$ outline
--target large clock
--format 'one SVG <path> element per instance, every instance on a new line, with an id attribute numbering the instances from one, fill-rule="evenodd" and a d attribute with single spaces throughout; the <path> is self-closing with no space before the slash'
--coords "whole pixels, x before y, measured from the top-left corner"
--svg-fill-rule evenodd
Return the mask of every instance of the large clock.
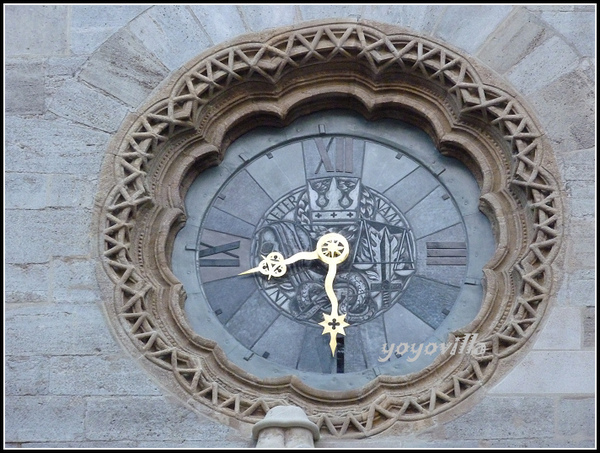
<path id="1" fill-rule="evenodd" d="M 260 378 L 293 374 L 317 389 L 344 389 L 362 386 L 380 374 L 403 375 L 425 368 L 438 355 L 450 332 L 465 326 L 476 316 L 482 304 L 482 268 L 494 252 L 494 238 L 487 218 L 478 210 L 479 187 L 470 172 L 457 160 L 439 154 L 427 133 L 397 120 L 368 121 L 353 112 L 325 111 L 298 119 L 286 128 L 260 128 L 243 135 L 230 146 L 222 163 L 202 173 L 191 186 L 185 198 L 187 222 L 175 239 L 172 259 L 174 274 L 181 280 L 187 294 L 184 311 L 191 326 L 201 337 L 215 340 L 235 365 Z M 255 269 L 271 254 L 288 257 L 315 250 L 321 238 L 331 232 L 343 236 L 350 251 L 337 267 L 332 287 L 347 326 L 337 335 L 324 335 L 323 321 L 332 308 L 325 286 L 328 270 L 326 263 L 316 259 L 300 259 L 288 265 L 285 274 L 275 277 L 259 272 L 239 275 L 249 269 Z"/>

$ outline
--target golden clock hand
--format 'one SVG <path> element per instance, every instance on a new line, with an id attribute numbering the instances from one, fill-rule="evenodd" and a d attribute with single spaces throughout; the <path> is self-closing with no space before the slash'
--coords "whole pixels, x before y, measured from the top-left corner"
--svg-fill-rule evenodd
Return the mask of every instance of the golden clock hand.
<path id="1" fill-rule="evenodd" d="M 284 263 L 284 259 L 282 254 L 278 252 L 271 252 L 266 256 L 262 256 L 262 259 L 257 267 L 250 269 L 237 275 L 243 275 L 252 273 L 259 272 L 264 275 L 268 276 L 269 279 L 274 276 L 275 277 L 279 277 L 285 274 L 287 268 Z"/>
<path id="2" fill-rule="evenodd" d="M 287 270 L 287 265 L 302 260 L 310 260 L 319 259 L 329 266 L 325 281 L 325 290 L 331 304 L 331 315 L 323 313 L 324 321 L 318 324 L 324 326 L 323 335 L 329 333 L 331 338 L 329 344 L 333 356 L 337 345 L 337 334 L 345 335 L 344 328 L 350 325 L 345 321 L 345 315 L 338 314 L 338 300 L 333 288 L 333 284 L 337 270 L 337 265 L 345 260 L 349 255 L 349 245 L 345 237 L 338 233 L 328 233 L 320 238 L 315 251 L 309 252 L 299 252 L 286 259 L 278 252 L 272 252 L 262 259 L 258 266 L 238 274 L 243 275 L 258 272 L 269 277 L 279 277 L 285 274 Z"/>
<path id="3" fill-rule="evenodd" d="M 328 271 L 325 280 L 325 290 L 328 297 L 331 303 L 331 311 L 337 313 L 338 311 L 338 300 L 336 295 L 333 289 L 333 283 L 337 270 L 337 263 L 333 263 L 329 264 Z"/>
<path id="4" fill-rule="evenodd" d="M 337 347 L 337 334 L 345 335 L 344 328 L 350 325 L 345 320 L 345 314 L 339 315 L 338 312 L 338 300 L 333 289 L 333 283 L 337 270 L 337 262 L 332 262 L 329 266 L 325 281 L 325 290 L 331 302 L 331 314 L 329 315 L 323 313 L 324 320 L 318 324 L 324 327 L 323 335 L 330 333 L 330 338 L 329 345 L 333 356 Z"/>
<path id="5" fill-rule="evenodd" d="M 338 314 L 338 300 L 333 289 L 333 284 L 337 270 L 337 265 L 345 260 L 349 255 L 349 245 L 345 237 L 337 233 L 329 233 L 321 237 L 317 245 L 317 251 L 320 259 L 328 265 L 328 272 L 325 279 L 325 291 L 331 303 L 331 314 L 328 315 L 323 313 L 324 320 L 318 324 L 324 327 L 323 335 L 329 333 L 330 337 L 329 345 L 332 352 L 332 356 L 335 355 L 335 350 L 337 346 L 337 334 L 345 335 L 344 328 L 350 325 L 345 321 L 345 315 Z"/>
<path id="6" fill-rule="evenodd" d="M 315 251 L 307 252 L 299 252 L 286 259 L 285 259 L 283 263 L 287 265 L 296 262 L 300 260 L 311 260 L 318 259 L 319 257 L 316 250 Z"/>
<path id="7" fill-rule="evenodd" d="M 319 257 L 316 250 L 311 252 L 299 252 L 286 259 L 283 258 L 283 255 L 278 252 L 273 252 L 266 256 L 262 256 L 263 259 L 257 267 L 250 269 L 237 275 L 243 275 L 258 272 L 268 276 L 270 280 L 271 276 L 279 277 L 285 274 L 287 270 L 287 265 L 291 264 L 300 260 L 311 260 L 318 259 Z"/>

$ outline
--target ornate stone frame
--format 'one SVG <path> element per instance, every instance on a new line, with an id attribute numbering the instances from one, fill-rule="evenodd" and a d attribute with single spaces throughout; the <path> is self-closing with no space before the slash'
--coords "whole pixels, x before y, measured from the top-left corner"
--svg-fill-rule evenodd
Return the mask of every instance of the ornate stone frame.
<path id="1" fill-rule="evenodd" d="M 109 147 L 102 172 L 96 212 L 101 267 L 100 280 L 109 295 L 106 306 L 109 321 L 124 344 L 161 383 L 194 406 L 198 401 L 224 416 L 223 421 L 257 422 L 274 406 L 290 404 L 300 406 L 322 431 L 337 436 L 372 436 L 399 422 L 429 419 L 454 407 L 513 365 L 510 357 L 525 345 L 539 325 L 549 300 L 562 232 L 562 206 L 553 155 L 530 110 L 513 90 L 486 68 L 445 45 L 392 26 L 370 22 L 339 22 L 312 22 L 267 33 L 246 36 L 203 53 L 169 78 L 137 113 L 126 120 Z M 305 114 L 332 107 L 353 109 L 369 119 L 388 117 L 404 120 L 428 132 L 442 153 L 456 157 L 471 169 L 481 188 L 480 207 L 492 223 L 497 244 L 495 255 L 485 268 L 485 297 L 478 317 L 456 334 L 477 333 L 488 349 L 483 357 L 444 354 L 422 371 L 406 376 L 379 376 L 361 389 L 333 393 L 312 389 L 293 376 L 259 380 L 230 363 L 219 346 L 193 332 L 184 316 L 185 293 L 170 269 L 170 253 L 175 235 L 186 220 L 183 200 L 190 183 L 204 168 L 220 163 L 231 141 L 258 125 L 282 126 Z"/>

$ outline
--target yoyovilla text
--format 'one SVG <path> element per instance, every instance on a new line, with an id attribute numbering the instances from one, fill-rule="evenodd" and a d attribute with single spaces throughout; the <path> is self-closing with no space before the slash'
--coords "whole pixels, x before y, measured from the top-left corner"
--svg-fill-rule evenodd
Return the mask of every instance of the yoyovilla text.
<path id="1" fill-rule="evenodd" d="M 432 342 L 425 344 L 411 344 L 403 342 L 398 344 L 392 343 L 388 346 L 386 342 L 382 348 L 383 357 L 378 358 L 378 362 L 385 362 L 389 360 L 393 354 L 398 357 L 409 355 L 406 359 L 409 363 L 418 359 L 423 352 L 426 355 L 432 355 L 439 351 L 442 354 L 449 350 L 449 355 L 462 354 L 470 354 L 474 356 L 480 356 L 484 355 L 486 351 L 486 347 L 484 343 L 477 343 L 476 340 L 479 334 L 465 334 L 464 336 L 456 337 L 454 342 L 446 343 L 436 343 Z"/>

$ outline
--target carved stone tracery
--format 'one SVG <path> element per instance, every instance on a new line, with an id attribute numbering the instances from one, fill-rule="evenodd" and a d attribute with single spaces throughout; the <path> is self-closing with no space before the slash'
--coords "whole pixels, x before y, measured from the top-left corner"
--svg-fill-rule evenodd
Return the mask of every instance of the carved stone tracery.
<path id="1" fill-rule="evenodd" d="M 521 100 L 486 70 L 446 46 L 380 23 L 314 23 L 265 35 L 254 35 L 203 54 L 172 77 L 168 83 L 114 139 L 102 174 L 105 197 L 97 210 L 102 264 L 114 296 L 108 303 L 109 319 L 124 342 L 152 365 L 149 369 L 182 398 L 198 401 L 227 416 L 254 424 L 274 406 L 289 404 L 300 406 L 321 431 L 336 436 L 371 436 L 392 426 L 395 422 L 427 419 L 456 406 L 488 381 L 506 358 L 524 346 L 537 327 L 548 303 L 553 278 L 552 267 L 560 246 L 562 207 L 553 167 L 553 156 L 534 119 Z M 362 389 L 334 393 L 314 390 L 292 376 L 264 381 L 233 367 L 216 343 L 200 337 L 188 326 L 182 307 L 186 298 L 181 285 L 169 270 L 170 249 L 175 234 L 185 220 L 183 199 L 190 182 L 204 169 L 219 162 L 234 138 L 259 125 L 285 125 L 305 114 L 330 107 L 354 109 L 368 118 L 394 117 L 412 123 L 428 132 L 440 151 L 464 161 L 478 179 L 481 189 L 481 208 L 492 221 L 497 241 L 496 254 L 484 270 L 486 286 L 484 303 L 476 319 L 463 329 L 463 333 L 477 333 L 488 349 L 482 357 L 441 355 L 430 367 L 408 376 L 380 376 Z"/>

